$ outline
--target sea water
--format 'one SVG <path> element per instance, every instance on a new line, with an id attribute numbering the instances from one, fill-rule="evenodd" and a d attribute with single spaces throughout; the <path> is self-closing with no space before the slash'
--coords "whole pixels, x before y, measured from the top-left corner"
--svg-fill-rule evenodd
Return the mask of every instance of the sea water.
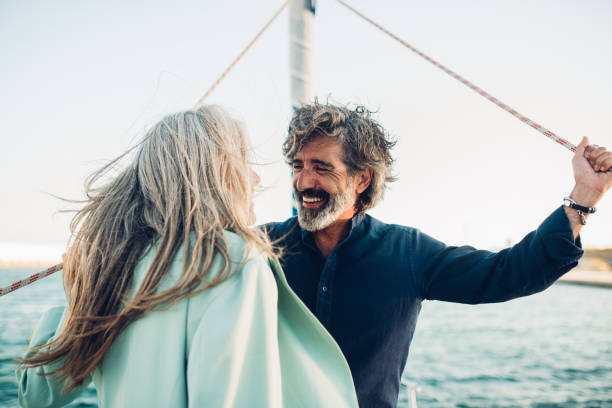
<path id="1" fill-rule="evenodd" d="M 52 275 L 6 295 L 0 297 L 0 407 L 18 407 L 17 392 L 17 383 L 14 368 L 13 358 L 23 355 L 33 329 L 44 311 L 54 306 L 66 305 L 62 282 L 62 272 L 57 272 Z M 0 269 L 0 287 L 5 287 L 18 280 L 26 278 L 35 272 L 39 272 L 43 268 L 21 268 L 19 269 Z M 92 384 L 78 399 L 68 406 L 73 407 L 97 407 L 97 400 L 94 388 Z"/>
<path id="2" fill-rule="evenodd" d="M 571 407 L 612 407 L 612 289 L 598 288 L 557 283 L 542 293 L 500 304 L 471 306 L 439 302 L 424 302 L 404 374 L 402 379 L 419 387 L 417 394 L 418 407 L 496 408 L 527 407 L 534 408 Z M 44 310 L 65 303 L 61 281 L 61 272 L 0 298 L 0 407 L 18 406 L 16 382 L 12 358 L 22 354 L 33 328 Z M 35 269 L 0 270 L 0 288 L 39 270 Z M 96 407 L 95 388 L 91 387 L 69 406 L 74 407 Z M 398 406 L 409 408 L 409 390 L 402 386 Z"/>

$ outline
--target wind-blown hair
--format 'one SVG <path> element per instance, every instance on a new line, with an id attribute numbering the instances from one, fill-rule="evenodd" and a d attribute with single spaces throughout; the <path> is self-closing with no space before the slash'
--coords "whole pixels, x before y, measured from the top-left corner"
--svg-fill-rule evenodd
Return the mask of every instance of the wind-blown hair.
<path id="1" fill-rule="evenodd" d="M 64 390 L 68 391 L 81 385 L 103 358 L 121 331 L 132 322 L 152 310 L 169 307 L 177 302 L 221 283 L 228 278 L 236 265 L 231 265 L 228 246 L 223 231 L 228 229 L 242 237 L 247 248 L 256 247 L 271 257 L 277 256 L 266 234 L 258 228 L 249 228 L 250 208 L 253 191 L 249 161 L 250 150 L 242 125 L 217 106 L 205 106 L 198 109 L 168 115 L 150 129 L 137 148 L 134 161 L 114 177 L 111 173 L 125 153 L 93 174 L 86 183 L 86 198 L 84 207 L 77 212 L 71 224 L 72 238 L 64 260 L 64 285 L 68 300 L 65 320 L 59 335 L 49 343 L 36 349 L 32 356 L 19 361 L 24 368 L 61 362 L 62 366 L 54 372 L 64 381 Z M 136 264 L 148 250 L 155 250 L 154 259 L 134 296 L 128 295 Z M 181 246 L 185 259 L 181 276 L 171 288 L 159 291 L 161 283 Z M 223 266 L 218 274 L 211 276 L 211 266 L 216 255 L 221 255 Z"/>
<path id="2" fill-rule="evenodd" d="M 295 111 L 288 128 L 288 135 L 283 144 L 283 153 L 286 161 L 290 164 L 299 150 L 317 136 L 323 135 L 335 138 L 343 145 L 344 155 L 342 159 L 348 170 L 349 175 L 353 176 L 358 172 L 369 167 L 373 170 L 371 183 L 368 187 L 357 199 L 355 206 L 358 213 L 363 212 L 375 206 L 383 197 L 388 183 L 397 180 L 392 174 L 393 159 L 390 151 L 396 143 L 386 132 L 383 127 L 371 117 L 372 112 L 363 106 L 358 106 L 353 110 L 345 107 L 329 104 L 320 104 L 316 99 L 313 104 L 302 106 Z"/>

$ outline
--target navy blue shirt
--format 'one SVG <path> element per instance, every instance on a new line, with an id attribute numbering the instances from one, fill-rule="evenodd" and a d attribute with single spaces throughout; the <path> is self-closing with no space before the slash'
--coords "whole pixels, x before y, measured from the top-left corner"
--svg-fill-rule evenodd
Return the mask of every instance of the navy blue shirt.
<path id="1" fill-rule="evenodd" d="M 583 253 L 578 239 L 576 243 L 566 215 L 561 207 L 554 212 L 534 231 L 513 247 L 496 253 L 476 249 L 467 246 L 457 247 L 448 246 L 414 228 L 384 223 L 368 215 L 355 215 L 348 236 L 336 246 L 326 260 L 315 244 L 312 234 L 300 228 L 295 217 L 283 222 L 264 225 L 272 239 L 281 239 L 284 252 L 281 263 L 290 286 L 333 336 L 342 350 L 350 366 L 360 405 L 364 407 L 396 407 L 400 382 L 423 298 L 472 304 L 504 301 L 544 290 L 563 274 L 575 266 Z"/>

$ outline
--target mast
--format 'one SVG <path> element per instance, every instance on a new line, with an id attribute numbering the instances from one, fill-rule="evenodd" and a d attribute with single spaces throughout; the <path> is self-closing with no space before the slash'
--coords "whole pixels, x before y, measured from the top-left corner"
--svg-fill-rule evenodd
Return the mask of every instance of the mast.
<path id="1" fill-rule="evenodd" d="M 289 16 L 289 45 L 290 99 L 292 109 L 295 110 L 303 104 L 309 103 L 312 97 L 311 86 L 311 63 L 312 41 L 312 29 L 314 16 L 315 12 L 316 0 L 291 0 Z M 297 210 L 293 204 L 292 214 L 297 216 Z"/>
<path id="2" fill-rule="evenodd" d="M 312 40 L 312 29 L 315 10 L 315 0 L 292 0 L 290 6 L 289 20 L 290 62 L 290 101 L 294 110 L 302 104 L 310 102 L 311 96 L 311 62 Z"/>

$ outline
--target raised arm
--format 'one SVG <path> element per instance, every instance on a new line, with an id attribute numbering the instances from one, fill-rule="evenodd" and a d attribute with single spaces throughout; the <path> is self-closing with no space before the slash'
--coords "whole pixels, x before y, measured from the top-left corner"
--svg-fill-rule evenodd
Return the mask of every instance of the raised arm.
<path id="1" fill-rule="evenodd" d="M 564 206 L 555 211 L 535 230 L 514 246 L 496 253 L 467 247 L 449 247 L 422 233 L 417 233 L 416 247 L 411 250 L 416 259 L 413 270 L 423 298 L 468 303 L 498 302 L 538 292 L 546 288 L 567 271 L 576 266 L 583 253 L 578 235 L 588 216 L 587 212 Z M 575 187 L 569 196 L 578 206 L 593 208 L 612 185 L 612 153 L 600 146 L 589 146 L 589 140 L 585 137 L 579 145 L 572 161 L 575 181 Z"/>
<path id="2" fill-rule="evenodd" d="M 586 136 L 577 147 L 572 163 L 574 173 L 575 185 L 569 197 L 578 205 L 589 208 L 594 208 L 599 201 L 612 185 L 612 153 L 604 147 L 589 144 L 589 139 Z M 581 211 L 565 206 L 564 209 L 570 222 L 575 240 L 578 236 L 589 215 L 588 211 Z"/>
<path id="3" fill-rule="evenodd" d="M 414 275 L 423 298 L 473 304 L 499 302 L 535 293 L 545 289 L 561 276 L 575 266 L 583 253 L 579 240 L 575 242 L 570 225 L 563 210 L 560 206 L 534 231 L 528 234 L 516 245 L 498 252 L 480 250 L 467 246 L 458 247 L 448 246 L 422 233 L 417 233 L 416 245 L 411 251 L 415 256 Z"/>

